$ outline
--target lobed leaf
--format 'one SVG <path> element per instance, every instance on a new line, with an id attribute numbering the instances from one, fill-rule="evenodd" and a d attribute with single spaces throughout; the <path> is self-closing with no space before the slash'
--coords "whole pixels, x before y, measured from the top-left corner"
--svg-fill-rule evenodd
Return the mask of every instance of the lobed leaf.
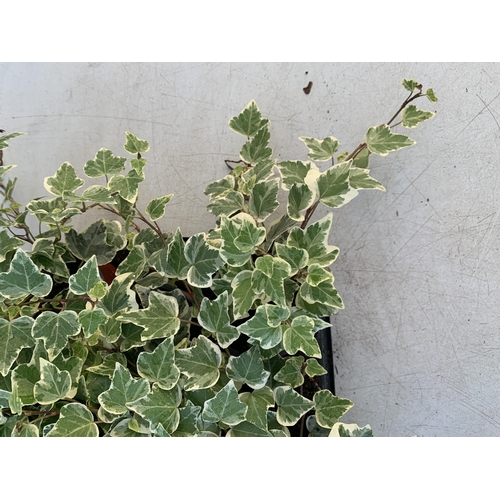
<path id="1" fill-rule="evenodd" d="M 239 356 L 230 356 L 227 364 L 226 371 L 227 376 L 236 382 L 244 383 L 253 389 L 260 389 L 264 387 L 269 377 L 270 373 L 264 369 L 264 365 L 261 356 L 259 346 L 254 346 Z"/>
<path id="2" fill-rule="evenodd" d="M 62 196 L 73 193 L 77 189 L 84 185 L 84 181 L 77 176 L 74 168 L 69 162 L 65 162 L 58 169 L 54 176 L 44 178 L 44 186 L 48 191 L 56 196 Z"/>
<path id="3" fill-rule="evenodd" d="M 34 384 L 34 397 L 37 402 L 44 405 L 54 403 L 62 399 L 67 396 L 71 388 L 71 377 L 69 371 L 61 371 L 55 365 L 40 357 L 40 380 Z"/>
<path id="4" fill-rule="evenodd" d="M 385 156 L 390 152 L 398 150 L 415 144 L 416 142 L 404 135 L 392 133 L 388 125 L 383 124 L 378 126 L 370 128 L 366 134 L 365 141 L 370 152 L 383 156 Z"/>
<path id="5" fill-rule="evenodd" d="M 335 396 L 327 389 L 318 391 L 314 394 L 313 401 L 314 403 L 316 420 L 319 425 L 326 428 L 332 428 L 339 418 L 345 414 L 348 410 L 354 406 L 352 401 Z"/>
<path id="6" fill-rule="evenodd" d="M 244 421 L 248 409 L 247 405 L 241 402 L 238 397 L 238 392 L 232 380 L 230 380 L 216 395 L 214 398 L 207 400 L 204 404 L 202 415 L 203 420 L 210 422 L 219 422 L 231 426 L 236 425 Z"/>
<path id="7" fill-rule="evenodd" d="M 0 317 L 0 374 L 6 378 L 13 364 L 16 360 L 19 354 L 23 348 L 33 347 L 35 343 L 31 335 L 31 331 L 35 321 L 30 317 L 20 317 L 10 322 Z"/>
<path id="8" fill-rule="evenodd" d="M 268 431 L 267 410 L 273 406 L 274 406 L 274 399 L 273 392 L 270 387 L 265 386 L 250 393 L 246 392 L 239 395 L 240 400 L 248 406 L 248 410 L 246 416 L 246 420 L 260 429 Z"/>
<path id="9" fill-rule="evenodd" d="M 150 147 L 148 142 L 144 140 L 139 139 L 133 134 L 129 132 L 125 132 L 126 134 L 126 142 L 124 148 L 128 153 L 134 154 L 143 153 L 149 151 Z"/>
<path id="10" fill-rule="evenodd" d="M 83 405 L 79 403 L 69 403 L 61 407 L 59 419 L 46 435 L 48 437 L 99 437 L 99 430 L 97 426 L 94 422 L 94 418 L 91 412 Z"/>
<path id="11" fill-rule="evenodd" d="M 308 156 L 313 160 L 322 161 L 327 161 L 331 159 L 338 149 L 339 145 L 339 141 L 334 137 L 330 136 L 322 140 L 306 137 L 299 137 L 299 139 L 305 143 L 309 150 Z"/>
<path id="12" fill-rule="evenodd" d="M 126 161 L 125 157 L 114 156 L 110 150 L 102 148 L 96 153 L 94 160 L 87 161 L 84 167 L 84 173 L 91 178 L 96 178 L 108 175 L 114 175 L 124 170 Z"/>
<path id="13" fill-rule="evenodd" d="M 413 128 L 417 127 L 420 123 L 433 117 L 436 114 L 432 112 L 419 110 L 415 105 L 410 105 L 404 109 L 402 113 L 402 125 L 407 128 Z"/>
<path id="14" fill-rule="evenodd" d="M 69 290 L 76 295 L 87 295 L 92 289 L 96 285 L 101 281 L 96 256 L 92 255 L 90 258 L 74 275 L 70 276 L 68 281 L 69 285 Z"/>
<path id="15" fill-rule="evenodd" d="M 274 398 L 278 407 L 276 416 L 279 424 L 286 426 L 294 426 L 305 413 L 314 407 L 313 403 L 299 394 L 293 389 L 291 387 L 279 386 L 274 389 Z"/>
<path id="16" fill-rule="evenodd" d="M 151 200 L 148 204 L 146 208 L 146 212 L 152 221 L 155 221 L 163 217 L 165 213 L 166 206 L 170 201 L 174 195 L 170 194 L 162 197 Z"/>
<path id="17" fill-rule="evenodd" d="M 229 123 L 229 127 L 236 132 L 248 137 L 252 137 L 263 127 L 269 123 L 269 120 L 263 119 L 260 111 L 258 108 L 256 103 L 252 100 L 241 112 L 238 116 L 232 118 Z"/>

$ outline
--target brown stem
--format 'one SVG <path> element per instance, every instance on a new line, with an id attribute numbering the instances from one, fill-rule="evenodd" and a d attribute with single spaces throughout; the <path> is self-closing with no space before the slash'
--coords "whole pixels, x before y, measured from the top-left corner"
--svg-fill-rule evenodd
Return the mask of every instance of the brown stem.
<path id="1" fill-rule="evenodd" d="M 162 241 L 164 246 L 168 246 L 162 232 L 159 227 L 155 222 L 156 226 L 149 222 L 136 206 L 135 205 L 135 209 L 139 215 L 139 217 L 138 218 L 146 224 L 154 231 L 159 235 Z"/>

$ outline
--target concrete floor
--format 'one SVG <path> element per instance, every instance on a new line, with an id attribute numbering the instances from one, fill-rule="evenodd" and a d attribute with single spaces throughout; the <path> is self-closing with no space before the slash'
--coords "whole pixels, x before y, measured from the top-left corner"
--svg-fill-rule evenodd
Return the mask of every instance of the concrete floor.
<path id="1" fill-rule="evenodd" d="M 343 420 L 372 425 L 376 436 L 500 436 L 499 315 L 500 296 L 498 210 L 500 114 L 500 64 L 491 63 L 365 63 L 273 63 L 260 64 L 216 63 L 153 64 L 131 63 L 19 64 L 5 63 L 0 64 L 0 128 L 28 133 L 13 141 L 4 155 L 4 164 L 17 163 L 17 198 L 24 203 L 44 194 L 43 178 L 52 174 L 67 160 L 81 173 L 84 164 L 103 146 L 122 156 L 126 130 L 150 141 L 146 185 L 140 195 L 143 209 L 149 198 L 176 193 L 161 224 L 166 231 L 180 226 L 186 235 L 210 229 L 215 219 L 205 210 L 204 185 L 227 174 L 224 159 L 237 158 L 242 139 L 228 129 L 227 122 L 253 98 L 271 122 L 271 143 L 277 157 L 283 159 L 306 159 L 306 150 L 298 136 L 337 136 L 343 150 L 351 150 L 362 141 L 367 128 L 387 121 L 407 95 L 400 80 L 411 77 L 434 89 L 440 102 L 418 101 L 420 108 L 435 111 L 437 116 L 408 133 L 418 144 L 372 161 L 372 173 L 388 191 L 363 192 L 348 205 L 335 211 L 331 242 L 342 250 L 332 268 L 336 285 L 347 307 L 333 319 L 337 394 L 352 399 L 356 404 Z M 76 225 L 82 230 L 94 219 L 90 217 Z M 301 90 L 312 80 L 311 93 Z"/>

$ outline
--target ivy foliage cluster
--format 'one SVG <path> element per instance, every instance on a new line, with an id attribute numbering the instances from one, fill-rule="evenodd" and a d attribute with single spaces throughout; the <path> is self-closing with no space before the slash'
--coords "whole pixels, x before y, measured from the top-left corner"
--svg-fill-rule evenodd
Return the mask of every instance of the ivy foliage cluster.
<path id="1" fill-rule="evenodd" d="M 340 250 L 328 243 L 332 213 L 311 224 L 310 219 L 319 204 L 338 209 L 364 189 L 385 190 L 369 173 L 370 155 L 385 155 L 415 143 L 409 137 L 391 131 L 398 116 L 403 127 L 412 128 L 434 115 L 411 104 L 418 96 L 437 101 L 432 88 L 424 92 L 415 80 L 403 80 L 403 85 L 410 93 L 390 122 L 369 128 L 363 142 L 351 152 L 339 152 L 339 142 L 334 136 L 321 139 L 300 137 L 308 151 L 308 160 L 276 161 L 270 146 L 270 124 L 252 100 L 228 125 L 245 139 L 237 161 L 227 162 L 231 173 L 207 186 L 208 211 L 217 217 L 216 228 L 185 238 L 180 229 L 163 233 L 158 223 L 168 208 L 172 193 L 149 201 L 143 215 L 137 205 L 139 188 L 145 177 L 149 144 L 127 131 L 125 149 L 131 160 L 101 148 L 82 170 L 94 184 L 88 186 L 67 161 L 43 184 L 51 196 L 38 198 L 23 207 L 12 198 L 16 180 L 5 176 L 15 165 L 0 167 L 0 437 L 89 436 L 155 437 L 178 436 L 371 436 L 371 427 L 342 424 L 339 420 L 354 404 L 319 386 L 317 378 L 325 374 L 316 333 L 330 325 L 322 319 L 344 308 L 330 269 Z M 113 216 L 101 218 L 79 233 L 71 227 L 74 217 L 95 208 Z M 287 192 L 286 213 L 277 217 L 279 189 Z M 38 219 L 40 231 L 35 237 L 26 220 L 28 214 Z M 0 153 L 4 150 L 19 133 L 0 136 Z"/>

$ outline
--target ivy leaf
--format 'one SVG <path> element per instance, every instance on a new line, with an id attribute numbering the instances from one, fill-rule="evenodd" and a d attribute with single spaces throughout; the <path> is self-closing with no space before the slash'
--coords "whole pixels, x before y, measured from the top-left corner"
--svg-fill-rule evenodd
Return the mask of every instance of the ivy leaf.
<path id="1" fill-rule="evenodd" d="M 392 133 L 389 126 L 384 124 L 370 128 L 366 134 L 365 141 L 370 152 L 383 156 L 385 156 L 390 152 L 398 150 L 415 144 L 416 142 L 404 135 Z"/>
<path id="2" fill-rule="evenodd" d="M 144 140 L 139 139 L 133 134 L 129 132 L 125 132 L 126 134 L 126 142 L 123 148 L 128 152 L 132 154 L 144 153 L 149 151 L 150 147 L 148 142 Z"/>
<path id="3" fill-rule="evenodd" d="M 226 437 L 273 437 L 272 433 L 264 429 L 258 427 L 248 421 L 244 421 L 233 427 L 227 432 Z"/>
<path id="4" fill-rule="evenodd" d="M 422 122 L 433 117 L 436 114 L 432 112 L 419 110 L 415 105 L 410 105 L 404 109 L 402 113 L 402 125 L 407 128 L 414 128 L 418 126 Z"/>
<path id="5" fill-rule="evenodd" d="M 339 141 L 335 137 L 329 136 L 322 140 L 306 137 L 299 137 L 299 139 L 305 143 L 309 150 L 308 157 L 313 160 L 322 161 L 326 161 L 330 160 L 339 148 Z"/>
<path id="6" fill-rule="evenodd" d="M 147 162 L 148 161 L 144 158 L 137 159 L 136 157 L 136 159 L 132 159 L 130 163 L 132 167 L 136 172 L 139 176 L 143 176 L 143 174 L 144 168 Z"/>
<path id="7" fill-rule="evenodd" d="M 219 379 L 220 374 L 219 369 L 222 362 L 222 355 L 219 347 L 201 334 L 197 339 L 196 345 L 192 347 L 183 349 L 177 349 L 175 352 L 176 363 L 181 372 L 186 375 L 188 379 L 185 385 L 185 390 L 189 391 L 208 388 L 214 386 Z"/>
<path id="8" fill-rule="evenodd" d="M 121 197 L 132 204 L 136 202 L 138 193 L 138 185 L 144 180 L 144 176 L 137 174 L 136 170 L 130 170 L 125 176 L 121 175 L 115 175 L 108 181 L 108 188 L 113 192 L 118 191 Z"/>
<path id="9" fill-rule="evenodd" d="M 267 410 L 274 405 L 273 391 L 269 387 L 265 386 L 250 393 L 246 392 L 239 395 L 240 400 L 248 406 L 248 410 L 246 416 L 246 420 L 260 429 L 268 431 L 267 414 Z"/>
<path id="10" fill-rule="evenodd" d="M 251 285 L 253 272 L 249 270 L 244 270 L 237 274 L 233 279 L 231 283 L 233 303 L 233 314 L 235 320 L 246 316 L 257 296 L 253 290 Z"/>
<path id="11" fill-rule="evenodd" d="M 282 383 L 290 386 L 293 388 L 300 386 L 304 383 L 304 378 L 301 372 L 302 366 L 305 359 L 301 356 L 296 356 L 286 360 L 285 364 L 274 377 L 275 380 Z"/>
<path id="12" fill-rule="evenodd" d="M 24 133 L 20 132 L 16 132 L 8 134 L 7 134 L 0 137 L 0 150 L 7 149 L 8 145 L 7 141 L 11 139 L 21 135 L 25 135 Z"/>
<path id="13" fill-rule="evenodd" d="M 417 87 L 419 85 L 417 81 L 413 79 L 409 80 L 407 79 L 403 79 L 402 82 L 403 87 L 407 90 L 411 92 L 413 92 Z"/>
<path id="14" fill-rule="evenodd" d="M 221 220 L 220 233 L 222 240 L 222 246 L 220 250 L 220 257 L 231 266 L 240 267 L 248 261 L 258 246 L 264 241 L 266 233 L 265 228 L 257 227 L 254 221 L 246 218 L 240 219 L 237 217 L 230 219 L 222 215 Z"/>
<path id="15" fill-rule="evenodd" d="M 161 388 L 165 390 L 170 390 L 176 385 L 179 379 L 180 372 L 175 364 L 174 347 L 173 337 L 169 337 L 160 343 L 152 353 L 141 352 L 137 359 L 137 370 L 140 376 L 146 379 L 151 383 L 155 383 Z"/>
<path id="16" fill-rule="evenodd" d="M 200 288 L 210 287 L 212 284 L 212 274 L 216 272 L 224 263 L 219 254 L 219 250 L 209 246 L 206 242 L 204 233 L 200 233 L 190 237 L 185 246 L 184 253 L 186 259 L 191 266 L 187 273 L 187 279 L 190 285 Z"/>
<path id="17" fill-rule="evenodd" d="M 80 213 L 80 209 L 74 207 L 66 208 L 66 202 L 60 197 L 48 200 L 33 200 L 26 205 L 26 208 L 37 217 L 40 222 L 52 225 L 56 225 L 64 219 L 68 219 L 77 214 Z"/>
<path id="18" fill-rule="evenodd" d="M 130 251 L 126 258 L 121 262 L 116 270 L 116 275 L 122 275 L 120 274 L 130 273 L 137 279 L 144 269 L 147 263 L 147 258 L 143 244 L 139 246 L 135 245 Z"/>
<path id="19" fill-rule="evenodd" d="M 84 332 L 85 338 L 88 338 L 95 334 L 99 329 L 99 328 L 107 322 L 108 318 L 106 314 L 103 309 L 99 308 L 89 309 L 82 310 L 79 314 L 78 319 Z"/>
<path id="20" fill-rule="evenodd" d="M 178 228 L 175 233 L 172 240 L 167 247 L 160 250 L 152 260 L 151 263 L 157 271 L 166 277 L 181 280 L 186 279 L 188 271 L 191 266 L 190 262 L 185 258 L 185 244 L 180 229 Z"/>
<path id="21" fill-rule="evenodd" d="M 146 208 L 146 212 L 152 221 L 155 221 L 163 217 L 165 213 L 166 206 L 170 201 L 174 195 L 170 194 L 156 199 L 151 200 L 148 204 Z"/>
<path id="22" fill-rule="evenodd" d="M 74 295 L 87 295 L 97 283 L 101 281 L 98 268 L 97 259 L 95 255 L 94 255 L 73 275 L 68 279 L 69 289 Z"/>
<path id="23" fill-rule="evenodd" d="M 301 248 L 297 248 L 292 246 L 284 245 L 280 243 L 276 243 L 275 245 L 277 256 L 286 261 L 290 265 L 291 269 L 291 275 L 295 274 L 301 269 L 305 268 L 308 263 L 308 254 L 306 250 Z"/>
<path id="24" fill-rule="evenodd" d="M 179 330 L 180 324 L 179 318 L 177 317 L 179 312 L 177 300 L 173 297 L 152 291 L 149 296 L 149 308 L 126 312 L 115 318 L 120 321 L 132 323 L 145 329 L 141 335 L 142 340 L 149 340 L 157 338 L 165 338 L 173 335 Z"/>
<path id="25" fill-rule="evenodd" d="M 79 403 L 69 403 L 62 407 L 60 411 L 60 415 L 58 420 L 52 428 L 46 435 L 48 437 L 99 437 L 99 430 L 97 426 L 94 422 L 94 418 L 91 412 L 83 405 Z"/>
<path id="26" fill-rule="evenodd" d="M 51 404 L 66 397 L 71 388 L 71 377 L 69 372 L 59 370 L 55 365 L 40 357 L 40 379 L 34 386 L 34 396 L 37 402 L 41 404 Z"/>
<path id="27" fill-rule="evenodd" d="M 124 354 L 120 353 L 111 353 L 103 357 L 101 364 L 88 367 L 86 371 L 107 377 L 110 379 L 112 378 L 116 368 L 117 363 L 121 364 L 125 369 L 127 365 L 127 359 Z M 109 385 L 105 390 L 109 389 Z"/>
<path id="28" fill-rule="evenodd" d="M 438 102 L 438 99 L 435 94 L 433 89 L 432 88 L 428 88 L 425 95 L 428 98 L 430 102 Z"/>
<path id="29" fill-rule="evenodd" d="M 309 184 L 305 180 L 309 177 L 317 177 L 320 172 L 316 165 L 312 162 L 308 161 L 304 162 L 300 161 L 285 161 L 277 164 L 277 166 L 282 178 L 282 188 L 287 191 L 295 184 Z"/>
<path id="30" fill-rule="evenodd" d="M 356 424 L 345 424 L 338 421 L 332 428 L 330 434 L 329 432 L 329 437 L 373 437 L 372 428 L 368 425 L 361 428 Z"/>
<path id="31" fill-rule="evenodd" d="M 37 238 L 32 247 L 31 258 L 34 263 L 42 270 L 46 270 L 55 275 L 64 277 L 66 279 L 70 277 L 70 273 L 63 256 L 65 256 L 69 253 L 64 244 L 60 242 L 55 245 L 50 238 Z"/>
<path id="32" fill-rule="evenodd" d="M 314 394 L 313 400 L 316 413 L 315 414 L 317 423 L 321 426 L 327 428 L 331 428 L 338 420 L 344 414 L 355 405 L 352 401 L 334 396 L 330 391 L 325 389 L 319 391 Z"/>
<path id="33" fill-rule="evenodd" d="M 256 259 L 255 264 L 256 268 L 253 272 L 252 279 L 252 287 L 255 293 L 263 293 L 281 307 L 287 307 L 285 296 L 285 291 L 283 282 L 286 277 L 291 276 L 291 267 L 286 261 L 278 257 L 267 255 Z"/>
<path id="34" fill-rule="evenodd" d="M 270 349 L 280 343 L 282 339 L 282 329 L 281 322 L 287 319 L 289 315 L 289 309 L 270 304 L 266 304 L 258 307 L 253 317 L 238 327 L 239 331 L 258 341 L 260 345 L 263 349 Z"/>
<path id="35" fill-rule="evenodd" d="M 120 415 L 127 411 L 128 404 L 146 396 L 150 391 L 150 387 L 148 381 L 143 379 L 134 380 L 127 368 L 116 362 L 110 388 L 99 395 L 98 400 L 104 409 L 106 411 L 113 414 Z"/>
<path id="36" fill-rule="evenodd" d="M 333 216 L 331 212 L 318 221 L 310 225 L 306 229 L 294 228 L 291 230 L 287 240 L 287 246 L 299 248 L 306 250 L 308 254 L 308 265 L 317 264 L 323 267 L 329 266 L 334 262 L 338 255 L 339 251 L 338 247 L 328 245 L 328 238 L 331 226 Z"/>
<path id="37" fill-rule="evenodd" d="M 120 311 L 129 307 L 131 299 L 130 295 L 134 293 L 129 289 L 134 281 L 134 277 L 132 273 L 127 273 L 116 276 L 107 291 L 106 295 L 98 302 L 98 306 L 102 308 L 110 316 Z"/>
<path id="38" fill-rule="evenodd" d="M 248 137 L 252 137 L 263 127 L 269 123 L 269 120 L 263 119 L 260 111 L 258 108 L 256 103 L 252 100 L 241 112 L 238 116 L 231 119 L 229 123 L 229 127 L 236 132 Z"/>
<path id="39" fill-rule="evenodd" d="M 144 397 L 128 405 L 129 409 L 133 410 L 149 422 L 153 431 L 161 424 L 167 433 L 171 434 L 177 429 L 180 419 L 180 415 L 178 407 L 182 400 L 182 394 L 179 385 L 170 390 L 164 390 L 154 384 L 151 393 Z"/>
<path id="40" fill-rule="evenodd" d="M 207 206 L 207 210 L 211 213 L 216 216 L 225 215 L 229 217 L 238 211 L 242 211 L 244 208 L 245 202 L 243 194 L 237 191 L 229 191 L 226 195 L 213 199 Z"/>
<path id="41" fill-rule="evenodd" d="M 7 377 L 11 367 L 17 358 L 23 348 L 33 347 L 35 343 L 31 335 L 31 332 L 34 321 L 31 317 L 20 317 L 10 322 L 0 317 L 0 372 L 2 376 Z"/>
<path id="42" fill-rule="evenodd" d="M 107 237 L 107 231 L 108 227 L 105 220 L 101 219 L 93 223 L 81 233 L 77 233 L 74 229 L 70 229 L 66 236 L 66 242 L 69 249 L 75 256 L 81 260 L 87 261 L 95 255 L 97 260 L 97 265 L 103 265 L 109 263 L 116 255 L 118 248 L 110 244 L 106 241 Z"/>
<path id="43" fill-rule="evenodd" d="M 194 436 L 199 430 L 197 424 L 200 418 L 201 407 L 192 405 L 190 405 L 179 409 L 180 417 L 179 424 L 174 434 L 175 437 L 181 437 Z"/>
<path id="44" fill-rule="evenodd" d="M 114 156 L 110 150 L 102 148 L 96 153 L 94 160 L 87 161 L 83 169 L 86 175 L 91 178 L 96 178 L 108 175 L 114 175 L 124 170 L 126 161 L 126 158 L 118 156 Z"/>
<path id="45" fill-rule="evenodd" d="M 279 189 L 279 183 L 278 179 L 271 179 L 271 180 L 257 184 L 253 188 L 250 194 L 250 197 L 248 205 L 248 212 L 257 222 L 262 222 L 275 212 L 275 211 L 279 205 L 277 198 Z"/>
<path id="46" fill-rule="evenodd" d="M 379 182 L 370 176 L 367 169 L 362 168 L 358 168 L 352 167 L 349 172 L 349 182 L 352 188 L 357 190 L 362 189 L 377 189 L 385 192 L 384 186 Z"/>
<path id="47" fill-rule="evenodd" d="M 229 192 L 234 190 L 235 186 L 235 177 L 231 175 L 227 175 L 221 179 L 213 182 L 208 185 L 204 190 L 204 194 L 213 198 L 223 196 Z"/>
<path id="48" fill-rule="evenodd" d="M 52 279 L 47 275 L 40 272 L 38 268 L 24 251 L 19 248 L 10 264 L 9 271 L 0 273 L 0 291 L 1 295 L 9 299 L 17 299 L 30 294 L 36 297 L 43 297 L 49 294 L 52 288 Z"/>
<path id="49" fill-rule="evenodd" d="M 17 386 L 18 396 L 21 400 L 23 405 L 31 405 L 37 402 L 34 396 L 34 386 L 40 379 L 40 370 L 36 365 L 28 364 L 19 364 L 11 373 L 11 380 Z"/>
<path id="50" fill-rule="evenodd" d="M 58 169 L 54 176 L 44 178 L 44 186 L 48 191 L 56 196 L 64 196 L 65 194 L 72 193 L 83 185 L 84 181 L 77 176 L 74 168 L 69 162 L 65 162 Z"/>
<path id="51" fill-rule="evenodd" d="M 2 230 L 0 233 L 0 263 L 5 261 L 7 258 L 7 254 L 12 251 L 22 246 L 24 242 L 19 239 L 14 237 L 10 237 L 6 231 Z"/>
<path id="52" fill-rule="evenodd" d="M 16 425 L 13 430 L 11 437 L 39 437 L 39 430 L 37 426 L 33 424 L 22 422 L 20 426 Z"/>
<path id="53" fill-rule="evenodd" d="M 207 400 L 204 404 L 202 415 L 203 420 L 210 422 L 221 422 L 227 425 L 232 426 L 244 421 L 248 409 L 247 405 L 241 402 L 238 397 L 238 392 L 232 380 L 230 380 L 217 394 L 214 398 Z"/>
<path id="54" fill-rule="evenodd" d="M 240 158 L 245 162 L 253 166 L 262 161 L 268 159 L 272 156 L 272 149 L 268 147 L 270 137 L 269 126 L 264 126 L 259 129 L 253 138 L 252 138 L 244 144 L 240 152 Z"/>
<path id="55" fill-rule="evenodd" d="M 299 290 L 299 294 L 302 298 L 302 299 L 311 304 L 315 303 L 319 303 L 339 309 L 344 309 L 344 304 L 333 284 L 335 278 L 330 273 L 326 273 L 328 274 L 327 278 L 316 284 L 310 279 L 302 284 Z"/>
<path id="56" fill-rule="evenodd" d="M 349 171 L 352 164 L 352 160 L 350 160 L 331 167 L 329 169 L 319 176 L 317 181 L 319 198 L 322 203 L 332 208 L 338 207 L 346 203 L 346 195 L 350 192 L 349 175 Z"/>
<path id="57" fill-rule="evenodd" d="M 319 363 L 315 358 L 310 358 L 306 360 L 306 364 L 305 373 L 310 377 L 320 376 L 324 375 L 328 373 Z"/>
<path id="58" fill-rule="evenodd" d="M 303 221 L 305 216 L 300 213 L 311 205 L 314 197 L 314 194 L 306 184 L 294 184 L 289 191 L 287 206 L 287 212 L 290 218 L 296 221 Z"/>
<path id="59" fill-rule="evenodd" d="M 274 389 L 274 398 L 278 406 L 277 415 L 277 420 L 280 425 L 289 426 L 294 426 L 305 413 L 314 407 L 313 403 L 299 394 L 293 389 L 291 387 L 279 386 Z"/>
<path id="60" fill-rule="evenodd" d="M 226 290 L 213 301 L 204 296 L 200 306 L 200 311 L 198 315 L 198 321 L 203 328 L 216 335 L 218 343 L 222 348 L 226 348 L 239 337 L 239 332 L 236 327 L 231 326 L 228 308 L 228 294 Z"/>
<path id="61" fill-rule="evenodd" d="M 32 329 L 32 334 L 35 339 L 43 339 L 44 345 L 49 357 L 50 361 L 54 360 L 66 346 L 68 342 L 68 338 L 79 333 L 80 327 L 76 311 L 67 310 L 57 313 L 50 311 L 43 311 L 36 319 Z"/>
<path id="62" fill-rule="evenodd" d="M 353 166 L 359 168 L 364 168 L 364 169 L 368 168 L 369 164 L 369 157 L 371 153 L 370 152 L 367 148 L 365 148 L 354 158 L 353 159 Z"/>
<path id="63" fill-rule="evenodd" d="M 269 377 L 270 373 L 264 369 L 264 365 L 261 356 L 259 346 L 254 346 L 239 356 L 230 356 L 228 362 L 226 369 L 227 375 L 233 380 L 237 382 L 241 382 L 246 384 L 253 389 L 260 389 L 264 387 Z"/>
<path id="64" fill-rule="evenodd" d="M 306 316 L 298 316 L 292 320 L 291 326 L 286 326 L 283 333 L 283 344 L 284 348 L 289 354 L 294 355 L 300 350 L 307 356 L 321 358 L 321 351 L 318 343 L 314 336 L 313 330 L 314 330 L 314 320 Z"/>

